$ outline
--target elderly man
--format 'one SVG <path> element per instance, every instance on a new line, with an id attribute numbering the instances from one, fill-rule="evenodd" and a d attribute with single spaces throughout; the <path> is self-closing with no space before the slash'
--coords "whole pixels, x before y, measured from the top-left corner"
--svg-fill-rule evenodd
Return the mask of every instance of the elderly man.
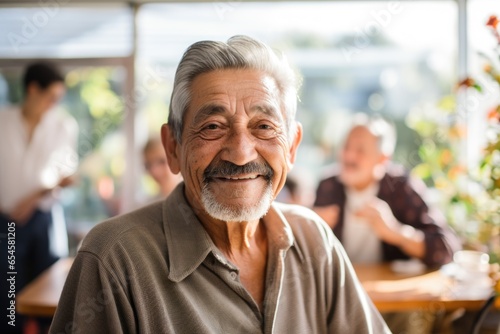
<path id="1" fill-rule="evenodd" d="M 370 118 L 362 113 L 354 116 L 354 123 L 347 136 L 340 157 L 340 168 L 319 184 L 314 209 L 330 226 L 345 248 L 347 254 L 353 263 L 374 263 L 402 259 L 417 258 L 429 266 L 437 266 L 450 262 L 454 251 L 460 248 L 459 240 L 446 225 L 441 214 L 429 208 L 419 194 L 425 190 L 423 183 L 409 178 L 402 168 L 389 163 L 394 150 L 396 141 L 396 133 L 393 126 L 381 118 Z M 393 333 L 421 334 L 433 332 L 435 314 L 428 312 L 384 313 L 383 316 Z"/>
<path id="2" fill-rule="evenodd" d="M 337 333 L 383 333 L 389 330 L 364 293 L 342 248 L 326 224 L 306 208 L 276 204 L 273 200 L 285 182 L 287 172 L 293 165 L 302 134 L 301 126 L 295 122 L 296 100 L 295 78 L 290 67 L 267 46 L 249 37 L 232 37 L 227 43 L 208 41 L 195 43 L 185 53 L 177 69 L 171 101 L 168 125 L 162 127 L 162 137 L 171 170 L 175 173 L 181 172 L 184 180 L 165 201 L 108 221 L 95 227 L 85 240 L 70 271 L 50 333 L 78 332 L 98 333 Z"/>
<path id="3" fill-rule="evenodd" d="M 441 214 L 429 208 L 420 195 L 425 189 L 423 183 L 409 178 L 402 168 L 389 163 L 395 146 L 396 136 L 394 127 L 381 118 L 371 118 L 359 113 L 355 118 L 353 126 L 348 134 L 340 156 L 340 169 L 319 183 L 314 209 L 330 226 L 343 245 L 352 262 L 373 263 L 401 259 L 418 258 L 429 266 L 437 266 L 450 262 L 454 251 L 460 248 L 459 241 L 446 224 Z"/>

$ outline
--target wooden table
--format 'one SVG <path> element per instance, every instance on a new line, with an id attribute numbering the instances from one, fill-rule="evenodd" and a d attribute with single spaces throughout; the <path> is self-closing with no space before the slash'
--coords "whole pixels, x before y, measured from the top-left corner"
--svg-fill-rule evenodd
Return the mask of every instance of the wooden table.
<path id="1" fill-rule="evenodd" d="M 66 258 L 58 261 L 23 289 L 20 292 L 16 297 L 16 310 L 21 314 L 31 316 L 36 316 L 49 317 L 53 316 L 60 298 L 64 284 L 70 268 L 73 262 L 73 258 Z"/>
<path id="2" fill-rule="evenodd" d="M 461 308 L 469 310 L 479 310 L 485 302 L 485 299 L 473 300 L 465 300 L 454 297 L 450 285 L 451 281 L 438 271 L 427 271 L 421 274 L 415 275 L 409 275 L 394 273 L 390 268 L 390 264 L 376 264 L 374 265 L 355 265 L 354 268 L 363 286 L 379 311 L 384 312 L 398 311 L 421 310 L 435 311 L 442 310 L 455 310 Z"/>
<path id="3" fill-rule="evenodd" d="M 455 299 L 447 295 L 447 279 L 441 275 L 439 271 L 426 272 L 420 275 L 403 275 L 392 272 L 388 264 L 380 264 L 376 265 L 358 265 L 354 267 L 363 286 L 379 311 L 383 312 L 425 309 L 429 311 L 446 310 L 454 310 L 460 308 L 471 310 L 479 310 L 485 300 L 465 300 Z M 74 258 L 61 259 L 34 281 L 24 288 L 17 296 L 17 311 L 21 314 L 32 316 L 53 316 L 55 312 L 67 275 Z"/>

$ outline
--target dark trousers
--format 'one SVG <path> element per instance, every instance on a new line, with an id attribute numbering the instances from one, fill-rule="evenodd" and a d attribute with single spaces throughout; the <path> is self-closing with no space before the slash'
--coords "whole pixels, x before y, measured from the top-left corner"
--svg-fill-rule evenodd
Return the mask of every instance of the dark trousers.
<path id="1" fill-rule="evenodd" d="M 51 253 L 50 249 L 49 230 L 52 224 L 52 217 L 51 213 L 43 212 L 37 209 L 27 223 L 22 226 L 16 225 L 13 233 L 12 220 L 0 213 L 0 297 L 2 314 L 0 312 L 0 333 L 21 333 L 23 324 L 25 318 L 16 313 L 15 316 L 15 326 L 8 325 L 12 318 L 8 317 L 12 298 L 10 298 L 9 293 L 14 287 L 13 283 L 15 280 L 15 294 L 17 295 L 21 289 L 29 283 L 42 272 L 58 260 L 57 256 Z M 12 255 L 15 255 L 15 263 L 9 262 L 13 258 Z M 15 245 L 15 253 L 12 252 L 12 245 Z M 15 240 L 15 244 L 11 241 L 9 246 L 9 239 Z M 14 271 L 17 274 L 7 274 Z M 9 267 L 13 264 L 13 268 Z"/>

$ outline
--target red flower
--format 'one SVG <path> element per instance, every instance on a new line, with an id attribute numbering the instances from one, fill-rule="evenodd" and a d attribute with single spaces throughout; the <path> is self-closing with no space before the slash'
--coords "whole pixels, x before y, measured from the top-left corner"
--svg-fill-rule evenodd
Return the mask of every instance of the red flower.
<path id="1" fill-rule="evenodd" d="M 496 107 L 492 109 L 491 109 L 487 116 L 487 118 L 489 121 L 500 122 L 500 105 Z"/>
<path id="2" fill-rule="evenodd" d="M 492 15 L 487 22 L 486 25 L 492 27 L 494 29 L 496 29 L 499 23 L 499 22 L 498 18 L 494 15 Z"/>
<path id="3" fill-rule="evenodd" d="M 491 15 L 489 19 L 486 24 L 486 26 L 489 26 L 493 28 L 493 29 L 497 29 L 498 24 L 500 23 L 498 19 L 495 15 Z"/>
<path id="4" fill-rule="evenodd" d="M 500 35 L 497 29 L 497 28 L 499 24 L 500 23 L 498 18 L 494 15 L 491 15 L 486 25 L 492 28 L 494 36 L 496 37 L 499 45 L 500 45 Z"/>
<path id="5" fill-rule="evenodd" d="M 479 92 L 482 92 L 482 87 L 477 84 L 475 80 L 469 77 L 466 78 L 458 83 L 457 85 L 457 89 L 459 89 L 463 87 L 467 88 L 471 88 L 471 87 L 475 89 Z"/>
<path id="6" fill-rule="evenodd" d="M 468 77 L 463 80 L 459 82 L 457 86 L 460 88 L 461 87 L 471 87 L 475 85 L 475 83 L 474 79 Z"/>

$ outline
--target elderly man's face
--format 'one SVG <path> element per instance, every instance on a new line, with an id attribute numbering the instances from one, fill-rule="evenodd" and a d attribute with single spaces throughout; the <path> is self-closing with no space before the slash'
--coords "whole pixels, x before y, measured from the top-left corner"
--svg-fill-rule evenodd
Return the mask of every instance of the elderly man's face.
<path id="1" fill-rule="evenodd" d="M 282 111 L 278 89 L 274 80 L 268 75 L 258 71 L 245 69 L 235 69 L 205 73 L 195 78 L 191 86 L 192 97 L 189 107 L 184 117 L 184 125 L 181 144 L 174 144 L 171 162 L 172 170 L 180 169 L 185 181 L 187 199 L 194 208 L 203 210 L 214 218 L 226 221 L 246 221 L 258 219 L 266 213 L 272 201 L 284 184 L 287 173 L 294 161 L 296 150 L 301 138 L 301 127 L 292 130 L 297 133 L 292 144 L 288 141 L 285 116 Z M 168 136 L 168 141 L 173 141 L 172 136 Z"/>
<path id="2" fill-rule="evenodd" d="M 377 138 L 364 127 L 359 126 L 352 129 L 348 135 L 340 156 L 341 164 L 341 178 L 344 184 L 350 187 L 359 188 L 363 188 L 373 182 L 377 178 L 376 173 L 378 167 L 382 166 L 387 159 L 381 152 L 377 142 Z"/>

